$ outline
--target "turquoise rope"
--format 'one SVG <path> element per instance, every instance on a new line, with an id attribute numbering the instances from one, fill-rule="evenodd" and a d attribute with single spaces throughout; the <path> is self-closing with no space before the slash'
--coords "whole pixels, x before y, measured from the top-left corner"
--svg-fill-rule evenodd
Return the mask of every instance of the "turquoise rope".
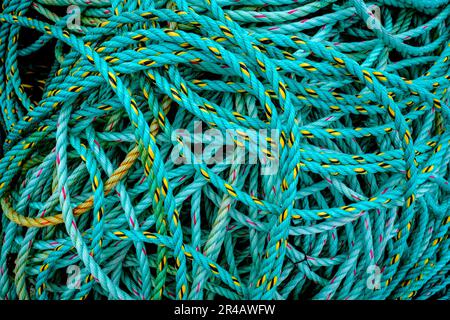
<path id="1" fill-rule="evenodd" d="M 450 2 L 445 0 L 361 1 L 319 0 L 175 0 L 169 1 L 69 0 L 4 0 L 0 14 L 0 92 L 1 121 L 0 195 L 1 205 L 0 298 L 5 299 L 213 299 L 219 297 L 237 299 L 449 299 L 449 246 L 450 206 L 449 166 Z M 200 127 L 225 137 L 232 134 L 235 146 L 226 162 L 197 161 L 194 144 L 209 145 L 195 134 Z M 279 162 L 270 174 L 263 174 L 264 162 L 250 163 L 255 144 L 263 140 L 269 144 L 256 154 Z M 69 5 L 79 5 L 80 26 L 68 27 L 73 15 L 66 10 Z M 173 162 L 173 152 L 179 152 L 185 162 Z M 273 132 L 266 137 L 256 132 Z"/>

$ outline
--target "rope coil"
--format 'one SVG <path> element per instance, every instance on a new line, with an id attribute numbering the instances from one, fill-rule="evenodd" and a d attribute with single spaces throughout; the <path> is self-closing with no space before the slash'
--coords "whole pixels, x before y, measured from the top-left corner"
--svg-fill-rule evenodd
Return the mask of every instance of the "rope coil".
<path id="1" fill-rule="evenodd" d="M 0 260 L 0 299 L 213 299 L 220 296 L 233 299 L 449 299 L 449 152 L 450 4 L 447 0 L 422 1 L 254 0 L 173 0 L 169 1 L 69 0 L 4 0 L 0 14 L 0 94 L 3 155 L 0 160 L 1 247 Z M 222 159 L 226 139 L 232 150 Z"/>

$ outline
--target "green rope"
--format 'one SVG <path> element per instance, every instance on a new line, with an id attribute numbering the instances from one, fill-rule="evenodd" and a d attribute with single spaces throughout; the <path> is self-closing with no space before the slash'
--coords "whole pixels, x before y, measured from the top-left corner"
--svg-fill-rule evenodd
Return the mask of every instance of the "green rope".
<path id="1" fill-rule="evenodd" d="M 0 194 L 1 214 L 0 299 L 229 299 L 448 299 L 450 285 L 449 216 L 450 203 L 449 166 L 450 2 L 445 0 L 362 1 L 316 0 L 179 0 L 168 1 L 68 0 L 4 0 L 0 14 L 0 103 L 1 107 Z"/>

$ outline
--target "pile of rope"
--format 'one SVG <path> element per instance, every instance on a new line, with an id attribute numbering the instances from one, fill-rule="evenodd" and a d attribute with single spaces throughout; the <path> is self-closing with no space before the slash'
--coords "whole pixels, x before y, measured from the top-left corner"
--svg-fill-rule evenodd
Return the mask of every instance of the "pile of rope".
<path id="1" fill-rule="evenodd" d="M 327 0 L 4 0 L 0 14 L 0 99 L 3 154 L 0 161 L 1 237 L 0 272 L 0 299 L 214 299 L 449 299 L 450 293 L 449 211 L 450 207 L 449 164 L 450 4 L 448 0 L 383 0 L 375 2 Z M 230 140 L 227 161 L 217 158 L 226 146 L 212 143 L 219 137 Z"/>

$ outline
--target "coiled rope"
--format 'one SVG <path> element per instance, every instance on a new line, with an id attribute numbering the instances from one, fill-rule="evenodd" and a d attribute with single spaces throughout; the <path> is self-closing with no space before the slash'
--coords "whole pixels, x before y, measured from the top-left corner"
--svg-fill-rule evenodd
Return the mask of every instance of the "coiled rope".
<path id="1" fill-rule="evenodd" d="M 446 299 L 450 297 L 449 206 L 449 110 L 450 2 L 446 0 L 384 0 L 375 2 L 326 0 L 129 0 L 4 0 L 0 15 L 0 99 L 4 139 L 0 170 L 1 223 L 0 294 L 1 299 L 212 299 L 220 296 L 231 299 Z M 194 135 L 200 126 L 226 137 L 230 129 L 235 133 L 230 161 L 195 161 L 194 145 L 206 145 Z M 242 153 L 248 157 L 257 138 L 268 142 L 267 149 L 257 150 L 263 162 L 238 161 Z M 277 164 L 268 175 L 261 172 L 268 162 Z M 251 136 L 262 130 L 275 132 L 275 136 Z M 172 161 L 173 150 L 179 150 L 183 161 Z M 179 128 L 188 136 L 178 136 Z"/>

